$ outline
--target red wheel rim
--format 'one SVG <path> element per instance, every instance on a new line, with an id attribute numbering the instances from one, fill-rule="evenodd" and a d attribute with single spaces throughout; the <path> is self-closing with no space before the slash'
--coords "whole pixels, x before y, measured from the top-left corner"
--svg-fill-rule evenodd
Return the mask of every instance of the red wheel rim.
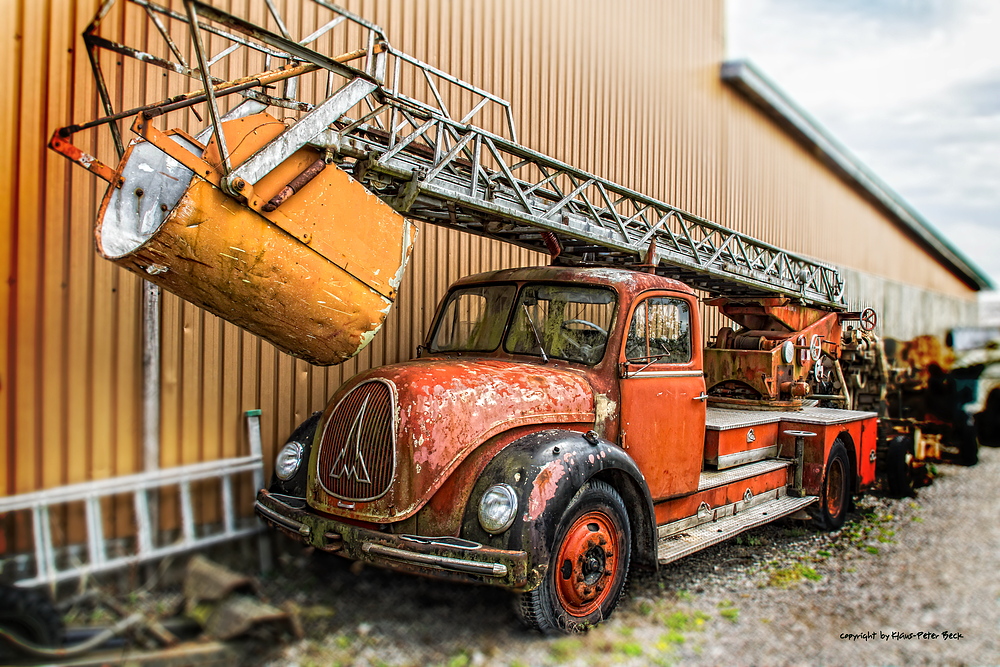
<path id="1" fill-rule="evenodd" d="M 838 457 L 832 460 L 827 474 L 826 493 L 826 504 L 828 514 L 832 517 L 838 517 L 842 510 L 844 503 L 844 484 L 845 472 L 842 459 Z"/>
<path id="2" fill-rule="evenodd" d="M 554 574 L 556 582 L 555 591 L 561 605 L 571 616 L 584 617 L 601 608 L 602 604 L 612 595 L 615 576 L 618 566 L 622 536 L 613 519 L 603 511 L 596 510 L 585 513 L 572 524 L 560 546 Z"/>

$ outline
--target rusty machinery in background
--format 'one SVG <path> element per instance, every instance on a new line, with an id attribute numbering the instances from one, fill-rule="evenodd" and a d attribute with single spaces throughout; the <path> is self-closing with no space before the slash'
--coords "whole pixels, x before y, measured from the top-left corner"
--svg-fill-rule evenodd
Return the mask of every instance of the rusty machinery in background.
<path id="1" fill-rule="evenodd" d="M 975 417 L 970 411 L 979 401 L 979 379 L 986 367 L 1000 359 L 1000 355 L 987 353 L 985 345 L 972 353 L 957 353 L 938 337 L 926 335 L 909 340 L 884 339 L 862 332 L 847 332 L 854 344 L 845 346 L 842 358 L 843 380 L 854 404 L 879 413 L 880 433 L 878 455 L 878 471 L 891 495 L 910 496 L 915 488 L 931 481 L 936 463 L 973 465 L 978 461 L 979 442 L 992 445 L 989 426 L 998 406 L 987 406 Z M 982 424 L 982 437 L 977 432 L 977 424 Z"/>

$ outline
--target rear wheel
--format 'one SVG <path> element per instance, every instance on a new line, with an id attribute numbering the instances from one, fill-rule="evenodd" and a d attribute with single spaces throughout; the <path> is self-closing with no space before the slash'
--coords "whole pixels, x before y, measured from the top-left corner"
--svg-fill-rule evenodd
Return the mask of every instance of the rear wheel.
<path id="1" fill-rule="evenodd" d="M 572 632 L 585 629 L 608 618 L 624 592 L 631 555 L 631 531 L 627 513 L 621 497 L 613 487 L 601 481 L 594 481 L 581 488 L 565 511 L 555 534 L 549 565 L 541 583 L 536 589 L 519 595 L 517 609 L 523 624 L 543 632 Z"/>
<path id="2" fill-rule="evenodd" d="M 828 458 L 821 490 L 819 507 L 814 518 L 814 522 L 820 529 L 830 531 L 837 530 L 843 526 L 852 500 L 853 476 L 848 455 L 845 447 L 841 441 L 837 439 L 832 447 Z"/>
<path id="3" fill-rule="evenodd" d="M 971 419 L 964 412 L 957 418 L 954 426 L 958 440 L 959 458 L 959 464 L 967 466 L 972 466 L 978 464 L 979 454 L 979 444 L 976 431 Z"/>
<path id="4" fill-rule="evenodd" d="M 911 438 L 905 435 L 897 435 L 888 444 L 885 455 L 885 473 L 889 494 L 896 498 L 909 497 L 914 494 L 914 476 L 911 470 L 911 463 L 913 456 L 913 448 Z"/>

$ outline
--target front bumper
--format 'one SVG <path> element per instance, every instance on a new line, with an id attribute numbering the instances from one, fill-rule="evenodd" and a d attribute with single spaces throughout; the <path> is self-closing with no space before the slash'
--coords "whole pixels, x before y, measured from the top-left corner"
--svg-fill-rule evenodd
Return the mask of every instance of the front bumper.
<path id="1" fill-rule="evenodd" d="M 526 552 L 495 549 L 478 543 L 449 536 L 439 537 L 384 533 L 337 521 L 311 511 L 304 499 L 276 494 L 261 489 L 256 499 L 255 512 L 269 524 L 293 538 L 322 550 L 335 553 L 354 560 L 362 561 L 389 568 L 434 577 L 488 584 L 523 592 L 533 587 L 534 577 L 529 577 L 527 556 Z"/>

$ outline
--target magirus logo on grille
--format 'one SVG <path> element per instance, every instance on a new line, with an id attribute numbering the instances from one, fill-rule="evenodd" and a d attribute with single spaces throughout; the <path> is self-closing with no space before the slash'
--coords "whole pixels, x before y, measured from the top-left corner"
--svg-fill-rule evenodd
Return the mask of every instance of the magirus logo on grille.
<path id="1" fill-rule="evenodd" d="M 347 474 L 349 480 L 352 476 L 358 483 L 371 484 L 371 479 L 361 451 L 361 429 L 371 396 L 369 393 L 362 405 L 347 435 L 344 445 L 336 456 L 331 466 L 330 477 L 337 480 Z"/>
<path id="2" fill-rule="evenodd" d="M 395 420 L 395 386 L 384 378 L 372 378 L 361 383 L 340 400 L 332 412 L 324 428 L 318 458 L 317 480 L 324 491 L 335 498 L 351 502 L 363 502 L 379 498 L 389 490 L 394 477 L 396 453 Z"/>

